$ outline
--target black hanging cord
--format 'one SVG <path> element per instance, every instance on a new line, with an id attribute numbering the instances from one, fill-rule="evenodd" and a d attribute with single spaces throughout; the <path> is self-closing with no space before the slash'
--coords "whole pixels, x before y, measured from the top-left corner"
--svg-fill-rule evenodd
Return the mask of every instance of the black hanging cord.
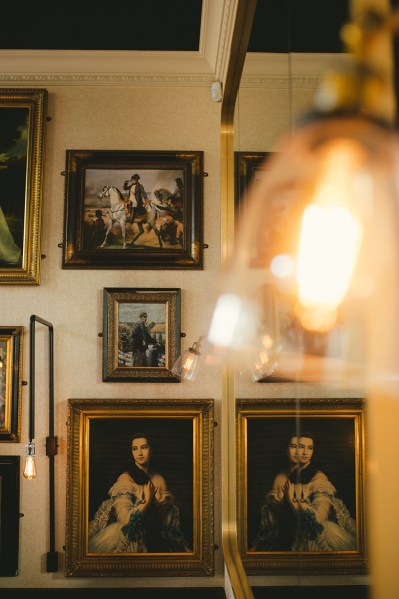
<path id="1" fill-rule="evenodd" d="M 292 135 L 293 129 L 293 117 L 292 113 L 293 109 L 292 92 L 292 31 L 291 1 L 292 0 L 286 0 L 286 15 L 287 37 L 288 68 L 288 79 L 289 93 L 288 100 L 289 122 L 289 130 Z"/>

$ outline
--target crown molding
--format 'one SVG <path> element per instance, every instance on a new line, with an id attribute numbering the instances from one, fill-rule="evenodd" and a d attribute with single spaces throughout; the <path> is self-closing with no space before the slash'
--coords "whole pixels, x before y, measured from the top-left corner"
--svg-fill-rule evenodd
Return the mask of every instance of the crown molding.
<path id="1" fill-rule="evenodd" d="M 236 0 L 203 0 L 199 52 L 117 51 L 41 50 L 0 50 L 0 80 L 1 84 L 24 85 L 28 84 L 43 85 L 130 85 L 207 86 L 218 79 L 229 54 L 228 33 L 231 21 L 235 13 Z"/>
<path id="2" fill-rule="evenodd" d="M 294 53 L 289 54 L 259 53 L 247 53 L 240 86 L 244 88 L 257 87 L 279 89 L 286 89 L 290 87 L 309 89 L 317 87 L 327 69 L 348 64 L 352 56 L 348 54 L 316 54 Z"/>
<path id="3" fill-rule="evenodd" d="M 273 76 L 257 76 L 251 75 L 249 76 L 243 76 L 240 83 L 240 88 L 245 89 L 260 88 L 278 90 L 286 90 L 290 88 L 297 89 L 303 88 L 304 89 L 316 89 L 320 83 L 321 79 L 317 77 Z"/>
<path id="4" fill-rule="evenodd" d="M 230 56 L 231 40 L 237 8 L 237 0 L 203 0 L 199 52 L 88 51 L 66 50 L 51 51 L 35 50 L 0 50 L 0 83 L 4 85 L 21 86 L 30 85 L 61 86 L 65 85 L 122 86 L 210 86 L 214 80 L 224 82 L 226 69 Z M 320 74 L 330 65 L 348 61 L 348 54 L 298 54 L 247 53 L 240 87 L 276 88 L 287 89 L 290 85 L 300 88 L 316 88 L 320 81 Z"/>
<path id="5" fill-rule="evenodd" d="M 209 87 L 214 79 L 213 75 L 191 74 L 184 75 L 180 74 L 164 74 L 160 75 L 150 74 L 136 75 L 138 74 L 122 73 L 109 74 L 103 73 L 60 73 L 56 72 L 34 73 L 24 72 L 26 73 L 0 73 L 0 82 L 2 85 L 9 84 L 15 86 L 33 85 L 60 86 L 76 86 L 80 85 L 107 86 L 127 86 L 131 85 L 138 86 L 172 86 Z"/>

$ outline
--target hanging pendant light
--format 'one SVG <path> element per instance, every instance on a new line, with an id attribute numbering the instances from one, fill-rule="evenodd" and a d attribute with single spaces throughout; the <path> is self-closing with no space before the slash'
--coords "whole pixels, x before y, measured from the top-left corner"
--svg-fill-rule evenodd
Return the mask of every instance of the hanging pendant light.
<path id="1" fill-rule="evenodd" d="M 391 125 L 389 85 L 384 73 L 376 68 L 371 59 L 371 48 L 381 32 L 397 23 L 386 15 L 367 13 L 356 23 L 344 28 L 344 37 L 353 51 L 353 63 L 342 70 L 329 70 L 315 96 L 314 111 L 302 117 L 293 133 L 283 137 L 274 149 L 262 179 L 248 191 L 246 217 L 238 231 L 235 250 L 218 299 L 208 336 L 215 353 L 222 351 L 229 354 L 234 365 L 244 358 L 253 380 L 259 380 L 254 372 L 272 374 L 277 365 L 281 376 L 295 379 L 300 368 L 302 380 L 326 380 L 332 375 L 342 383 L 342 377 L 352 377 L 352 384 L 359 383 L 368 342 L 359 324 L 389 278 L 393 266 L 397 261 L 394 251 L 398 237 L 399 147 L 398 137 Z M 325 348 L 316 355 L 308 351 L 307 342 L 311 335 L 323 336 Z M 301 346 L 289 339 L 301 331 Z M 235 307 L 235 320 L 229 312 L 228 305 Z M 291 320 L 288 326 L 284 318 L 289 312 Z"/>
<path id="2" fill-rule="evenodd" d="M 25 446 L 25 463 L 23 473 L 24 478 L 31 480 L 37 476 L 37 473 L 35 459 L 35 444 L 30 440 Z"/>

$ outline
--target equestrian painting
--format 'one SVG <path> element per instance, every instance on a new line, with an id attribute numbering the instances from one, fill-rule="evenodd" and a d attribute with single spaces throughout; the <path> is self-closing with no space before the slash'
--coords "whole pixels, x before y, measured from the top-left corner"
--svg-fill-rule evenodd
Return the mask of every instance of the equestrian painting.
<path id="1" fill-rule="evenodd" d="M 86 182 L 84 204 L 84 247 L 96 250 L 137 250 L 154 247 L 169 249 L 182 248 L 184 242 L 183 227 L 184 217 L 184 196 L 183 171 L 170 170 L 162 171 L 151 169 L 141 170 L 141 174 L 123 170 L 99 170 L 89 169 L 86 173 Z M 103 219 L 103 223 L 98 225 L 97 218 Z M 100 227 L 103 233 L 102 239 L 99 233 Z M 101 209 L 101 216 L 95 213 Z"/>
<path id="2" fill-rule="evenodd" d="M 203 269 L 204 248 L 203 213 L 203 181 L 207 174 L 203 170 L 203 151 L 135 151 L 113 150 L 66 150 L 64 229 L 62 267 L 80 269 Z"/>

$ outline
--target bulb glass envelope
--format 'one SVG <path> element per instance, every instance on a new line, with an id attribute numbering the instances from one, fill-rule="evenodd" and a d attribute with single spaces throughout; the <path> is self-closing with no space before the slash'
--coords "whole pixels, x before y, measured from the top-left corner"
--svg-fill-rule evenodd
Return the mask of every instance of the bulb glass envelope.
<path id="1" fill-rule="evenodd" d="M 23 475 L 26 479 L 30 480 L 36 477 L 37 474 L 35 460 L 35 445 L 31 440 L 25 446 L 25 463 L 24 468 Z"/>
<path id="2" fill-rule="evenodd" d="M 383 315 L 394 314 L 395 286 L 399 270 L 399 221 L 398 210 L 399 188 L 399 144 L 397 136 L 390 128 L 363 116 L 340 115 L 316 118 L 300 126 L 293 135 L 282 140 L 267 163 L 263 176 L 247 190 L 245 219 L 240 223 L 230 267 L 227 271 L 208 336 L 215 352 L 222 351 L 244 359 L 254 381 L 278 372 L 280 376 L 303 380 L 361 385 L 364 381 L 364 364 L 371 356 L 377 337 L 394 345 L 392 325 L 384 323 Z M 323 339 L 322 347 L 312 348 L 310 339 Z M 235 306 L 234 316 L 227 308 L 226 300 L 230 307 Z M 378 368 L 378 357 L 371 362 Z"/>
<path id="3" fill-rule="evenodd" d="M 198 341 L 194 342 L 192 346 L 187 349 L 184 353 L 180 355 L 173 366 L 172 372 L 180 376 L 184 379 L 191 381 L 195 380 L 199 371 L 201 354 L 200 350 L 203 337 L 200 337 Z"/>

